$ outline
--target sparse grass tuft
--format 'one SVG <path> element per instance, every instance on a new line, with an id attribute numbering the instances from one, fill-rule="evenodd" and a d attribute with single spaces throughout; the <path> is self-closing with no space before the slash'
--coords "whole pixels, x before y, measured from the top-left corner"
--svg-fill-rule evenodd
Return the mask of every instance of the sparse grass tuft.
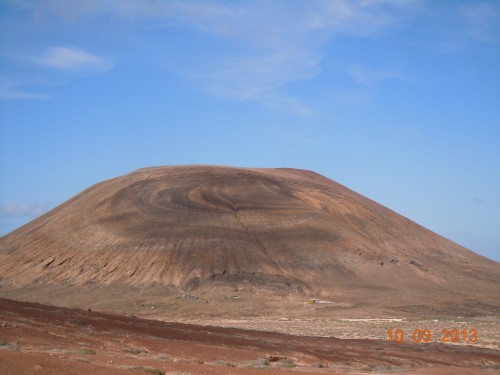
<path id="1" fill-rule="evenodd" d="M 18 345 L 15 343 L 10 343 L 2 341 L 0 341 L 0 350 L 3 349 L 5 350 L 18 351 Z"/>
<path id="2" fill-rule="evenodd" d="M 127 368 L 130 370 L 144 372 L 149 374 L 158 375 L 165 375 L 165 372 L 156 368 L 151 367 L 147 366 L 131 366 Z"/>
<path id="3" fill-rule="evenodd" d="M 74 360 L 80 362 L 86 363 L 90 363 L 90 361 L 86 359 L 77 357 L 73 357 L 75 358 L 71 358 Z"/>
<path id="4" fill-rule="evenodd" d="M 420 352 L 426 351 L 423 349 L 425 348 L 418 347 L 414 347 L 410 349 L 413 351 Z"/>
<path id="5" fill-rule="evenodd" d="M 149 353 L 147 352 L 149 351 L 136 348 L 124 348 L 122 351 L 126 353 L 134 354 Z"/>
<path id="6" fill-rule="evenodd" d="M 230 367 L 235 367 L 235 364 L 232 363 L 224 360 L 217 360 L 213 362 L 210 364 L 216 365 Z"/>
<path id="7" fill-rule="evenodd" d="M 68 354 L 77 354 L 92 355 L 96 355 L 96 353 L 94 350 L 87 348 L 82 348 L 80 349 L 73 349 L 65 350 L 65 353 Z"/>
<path id="8" fill-rule="evenodd" d="M 82 326 L 86 323 L 78 319 L 73 318 L 65 321 L 65 324 L 71 326 Z"/>
<path id="9" fill-rule="evenodd" d="M 379 373 L 388 373 L 392 372 L 401 371 L 403 370 L 403 368 L 399 366 L 388 365 L 380 366 L 373 366 L 371 365 L 366 368 L 363 370 L 367 371 Z"/>

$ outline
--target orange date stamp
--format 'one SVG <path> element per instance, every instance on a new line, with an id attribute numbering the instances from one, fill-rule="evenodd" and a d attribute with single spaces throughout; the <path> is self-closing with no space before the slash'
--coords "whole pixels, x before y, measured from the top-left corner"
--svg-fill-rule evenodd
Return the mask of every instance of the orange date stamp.
<path id="1" fill-rule="evenodd" d="M 464 329 L 460 330 L 456 329 L 442 329 L 440 339 L 441 343 L 476 343 L 478 339 L 477 330 L 473 329 Z M 419 343 L 427 343 L 433 341 L 433 335 L 429 329 L 414 329 L 412 335 L 410 331 L 410 338 L 406 340 L 412 341 Z M 404 331 L 400 329 L 393 330 L 387 330 L 388 336 L 388 341 L 399 343 L 405 341 L 405 336 L 406 336 Z"/>

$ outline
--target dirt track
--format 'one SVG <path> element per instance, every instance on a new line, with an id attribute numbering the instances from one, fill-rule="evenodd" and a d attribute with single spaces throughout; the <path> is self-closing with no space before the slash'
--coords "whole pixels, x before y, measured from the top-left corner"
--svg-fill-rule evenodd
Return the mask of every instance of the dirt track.
<path id="1" fill-rule="evenodd" d="M 500 372 L 500 351 L 469 346 L 456 346 L 433 343 L 427 344 L 400 344 L 379 340 L 350 340 L 320 337 L 297 336 L 259 331 L 162 322 L 74 309 L 68 309 L 0 299 L 0 374 L 121 374 L 138 372 L 164 374 L 250 374 L 265 368 L 267 374 L 284 374 L 297 371 L 327 373 L 379 373 L 383 372 L 421 374 L 476 374 L 484 369 L 486 374 Z"/>

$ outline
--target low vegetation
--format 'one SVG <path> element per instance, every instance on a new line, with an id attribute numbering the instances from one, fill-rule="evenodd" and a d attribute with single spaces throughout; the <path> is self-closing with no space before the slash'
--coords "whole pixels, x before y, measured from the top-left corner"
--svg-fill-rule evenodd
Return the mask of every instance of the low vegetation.
<path id="1" fill-rule="evenodd" d="M 233 363 L 223 360 L 217 360 L 213 362 L 210 364 L 221 366 L 231 367 L 235 367 L 237 366 Z"/>
<path id="2" fill-rule="evenodd" d="M 2 341 L 0 341 L 0 350 L 5 350 L 18 351 L 18 345 L 14 343 L 10 343 Z"/>
<path id="3" fill-rule="evenodd" d="M 65 350 L 64 352 L 67 354 L 75 354 L 92 355 L 96 355 L 96 353 L 94 350 L 87 348 L 82 348 L 80 349 L 73 349 Z"/>
<path id="4" fill-rule="evenodd" d="M 127 369 L 134 371 L 142 372 L 155 375 L 165 375 L 165 372 L 156 368 L 151 367 L 147 366 L 128 366 Z"/>
<path id="5" fill-rule="evenodd" d="M 65 321 L 65 323 L 66 325 L 75 327 L 78 326 L 84 326 L 85 324 L 86 323 L 78 319 L 73 318 Z"/>
<path id="6" fill-rule="evenodd" d="M 126 353 L 133 354 L 149 353 L 148 352 L 148 350 L 136 348 L 124 348 L 122 351 Z"/>

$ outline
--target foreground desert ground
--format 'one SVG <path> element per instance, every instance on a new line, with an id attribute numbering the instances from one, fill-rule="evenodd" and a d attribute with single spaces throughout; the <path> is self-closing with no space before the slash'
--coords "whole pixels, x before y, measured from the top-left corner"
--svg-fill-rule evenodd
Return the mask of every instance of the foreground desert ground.
<path id="1" fill-rule="evenodd" d="M 344 320 L 338 328 L 339 322 L 274 322 L 260 320 L 239 322 L 242 326 L 295 332 L 294 335 L 245 329 L 205 326 L 143 319 L 75 309 L 71 309 L 0 299 L 0 369 L 2 374 L 125 374 L 141 373 L 160 374 L 241 374 L 265 373 L 269 374 L 304 373 L 377 374 L 381 373 L 402 374 L 487 374 L 500 373 L 500 350 L 472 345 L 455 345 L 432 342 L 425 344 L 408 341 L 400 343 L 390 342 L 386 339 L 368 339 L 321 337 L 339 329 L 354 336 L 357 329 L 361 334 L 380 331 L 377 322 Z M 498 322 L 478 321 L 482 346 L 491 346 L 498 336 Z M 398 327 L 405 329 L 415 323 L 406 322 Z M 305 336 L 306 333 L 319 336 Z"/>

